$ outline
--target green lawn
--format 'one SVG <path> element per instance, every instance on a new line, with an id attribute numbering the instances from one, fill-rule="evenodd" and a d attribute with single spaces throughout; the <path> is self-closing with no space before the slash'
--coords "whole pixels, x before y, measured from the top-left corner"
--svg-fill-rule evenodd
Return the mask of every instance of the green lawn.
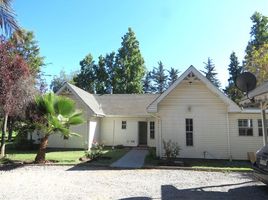
<path id="1" fill-rule="evenodd" d="M 130 150 L 126 148 L 118 149 L 113 149 L 109 147 L 106 147 L 102 156 L 98 159 L 90 163 L 97 165 L 99 165 L 108 166 L 114 162 L 119 159 L 129 151 Z"/>
<path id="2" fill-rule="evenodd" d="M 179 160 L 184 162 L 184 166 L 182 167 L 187 167 L 195 169 L 213 170 L 232 171 L 252 171 L 251 164 L 249 161 L 236 161 L 238 160 L 233 161 L 225 160 L 212 160 L 206 159 L 208 160 L 202 159 L 181 159 Z M 152 157 L 148 155 L 145 160 L 145 166 L 159 166 L 160 160 L 156 158 L 152 158 Z"/>
<path id="3" fill-rule="evenodd" d="M 86 151 L 82 150 L 53 150 L 49 149 L 46 154 L 46 160 L 51 160 L 56 161 L 55 164 L 76 164 L 80 163 L 79 158 L 83 157 Z M 16 162 L 33 162 L 35 158 L 36 154 L 36 151 L 26 151 L 10 149 L 6 149 L 6 158 L 0 159 L 0 164 Z M 106 166 L 110 165 L 113 162 L 117 160 L 123 156 L 123 155 L 129 151 L 128 149 L 113 149 L 109 147 L 105 147 L 103 151 L 102 157 L 90 163 L 95 164 Z"/>
<path id="4" fill-rule="evenodd" d="M 57 163 L 62 164 L 76 164 L 80 162 L 79 159 L 81 157 L 84 155 L 84 150 L 48 150 L 46 154 L 46 160 L 50 160 L 57 161 Z M 6 151 L 7 155 L 6 158 L 10 160 L 11 161 L 19 161 L 30 162 L 34 161 L 34 159 L 36 155 L 36 151 L 26 151 L 9 149 L 9 150 Z"/>

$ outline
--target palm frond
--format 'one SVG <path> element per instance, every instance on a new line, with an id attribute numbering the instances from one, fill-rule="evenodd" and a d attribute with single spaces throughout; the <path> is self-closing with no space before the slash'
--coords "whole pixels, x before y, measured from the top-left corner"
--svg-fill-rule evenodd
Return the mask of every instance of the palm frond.
<path id="1" fill-rule="evenodd" d="M 75 102 L 72 100 L 65 97 L 59 96 L 58 96 L 57 100 L 54 106 L 55 107 L 55 111 L 57 114 L 61 114 L 62 116 L 66 117 L 70 115 L 75 112 Z"/>

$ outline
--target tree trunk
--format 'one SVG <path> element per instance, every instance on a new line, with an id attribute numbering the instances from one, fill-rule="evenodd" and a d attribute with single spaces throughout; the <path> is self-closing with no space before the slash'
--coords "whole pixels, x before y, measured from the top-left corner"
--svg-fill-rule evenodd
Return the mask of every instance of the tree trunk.
<path id="1" fill-rule="evenodd" d="M 37 163 L 41 164 L 45 163 L 46 148 L 47 148 L 48 143 L 48 139 L 49 135 L 45 135 L 41 140 L 41 141 L 38 152 L 35 159 L 35 163 Z"/>
<path id="2" fill-rule="evenodd" d="M 1 157 L 4 157 L 5 155 L 5 139 L 7 127 L 8 114 L 6 112 L 5 114 L 3 124 L 2 132 L 1 143 Z"/>
<path id="3" fill-rule="evenodd" d="M 7 124 L 8 128 L 8 141 L 10 142 L 12 139 L 13 128 L 14 122 L 14 118 L 10 117 L 8 121 L 8 126 Z"/>

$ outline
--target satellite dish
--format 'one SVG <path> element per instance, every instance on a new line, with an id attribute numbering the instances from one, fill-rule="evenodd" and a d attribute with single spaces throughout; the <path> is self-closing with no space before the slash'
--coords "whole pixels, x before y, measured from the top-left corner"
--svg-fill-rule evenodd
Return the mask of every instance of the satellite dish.
<path id="1" fill-rule="evenodd" d="M 249 94 L 247 93 L 254 89 L 255 89 L 257 80 L 256 79 L 255 75 L 251 74 L 253 73 L 247 72 L 243 72 L 245 73 L 240 74 L 236 79 L 235 85 L 236 83 L 237 88 L 243 92 L 247 92 L 245 93 Z"/>

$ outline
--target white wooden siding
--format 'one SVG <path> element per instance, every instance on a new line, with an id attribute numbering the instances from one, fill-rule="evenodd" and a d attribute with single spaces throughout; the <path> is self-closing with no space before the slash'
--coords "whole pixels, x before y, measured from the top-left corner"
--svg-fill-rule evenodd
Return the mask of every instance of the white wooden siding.
<path id="1" fill-rule="evenodd" d="M 162 100 L 159 105 L 159 112 L 158 114 L 161 119 L 162 133 L 162 138 L 167 141 L 171 139 L 173 141 L 178 142 L 182 150 L 181 149 L 180 157 L 195 158 L 209 158 L 224 159 L 228 158 L 228 148 L 227 125 L 227 107 L 218 96 L 213 93 L 200 81 L 196 81 L 190 84 L 186 81 L 184 81 L 176 87 L 171 93 Z M 186 146 L 185 119 L 188 118 L 193 118 L 193 140 L 194 145 L 192 147 Z"/>
<path id="2" fill-rule="evenodd" d="M 100 125 L 101 132 L 100 137 L 100 141 L 106 145 L 112 146 L 114 145 L 135 146 L 139 145 L 138 144 L 138 123 L 139 121 L 143 121 L 149 123 L 150 120 L 155 120 L 152 118 L 140 118 L 132 117 L 134 118 L 128 117 L 117 118 L 115 117 L 106 117 L 101 119 L 101 127 Z M 155 146 L 155 139 L 153 140 L 149 138 L 149 133 L 147 130 L 147 140 L 148 146 Z M 127 121 L 127 128 L 122 130 L 121 125 L 122 121 Z M 148 124 L 147 128 L 150 125 Z"/>
<path id="3" fill-rule="evenodd" d="M 263 140 L 262 136 L 259 136 L 258 129 L 258 124 L 257 120 L 261 118 L 261 114 L 236 113 L 231 113 L 230 115 L 229 113 L 230 131 L 230 141 L 232 158 L 235 159 L 247 160 L 248 159 L 247 154 L 247 152 L 255 152 L 263 146 Z M 239 136 L 238 127 L 238 119 L 252 119 L 253 121 L 253 136 Z"/>

